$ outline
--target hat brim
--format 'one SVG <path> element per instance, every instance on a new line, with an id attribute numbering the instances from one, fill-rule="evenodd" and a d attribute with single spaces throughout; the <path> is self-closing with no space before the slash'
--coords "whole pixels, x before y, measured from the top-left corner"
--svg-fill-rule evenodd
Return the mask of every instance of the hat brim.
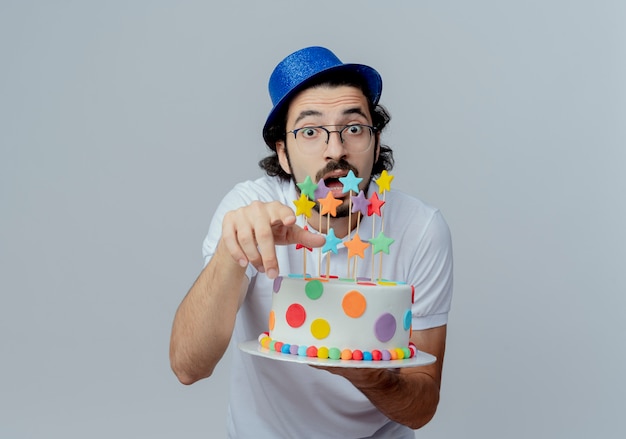
<path id="1" fill-rule="evenodd" d="M 277 117 L 282 113 L 293 97 L 303 90 L 309 87 L 322 75 L 332 72 L 353 72 L 358 74 L 365 79 L 368 88 L 365 92 L 368 99 L 376 106 L 380 98 L 382 90 L 382 79 L 379 73 L 371 67 L 360 64 L 343 64 L 321 70 L 303 81 L 284 95 L 274 106 L 267 117 L 266 122 L 263 128 L 263 137 L 266 143 L 272 150 L 276 149 L 269 136 L 269 128 L 274 124 Z"/>

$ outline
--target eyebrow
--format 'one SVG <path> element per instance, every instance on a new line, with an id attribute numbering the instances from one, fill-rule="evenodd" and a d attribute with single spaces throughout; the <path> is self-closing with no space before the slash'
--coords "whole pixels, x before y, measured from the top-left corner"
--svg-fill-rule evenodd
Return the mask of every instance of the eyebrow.
<path id="1" fill-rule="evenodd" d="M 294 122 L 294 126 L 295 125 L 301 120 L 309 116 L 321 116 L 322 114 L 321 112 L 313 110 L 305 110 L 300 113 Z"/>
<path id="2" fill-rule="evenodd" d="M 298 122 L 307 117 L 312 116 L 322 116 L 321 112 L 314 110 L 305 110 L 300 113 L 294 122 L 294 125 L 297 125 Z M 343 111 L 342 115 L 348 115 L 357 114 L 362 116 L 367 119 L 367 116 L 360 107 L 352 107 L 354 108 L 349 108 Z"/>

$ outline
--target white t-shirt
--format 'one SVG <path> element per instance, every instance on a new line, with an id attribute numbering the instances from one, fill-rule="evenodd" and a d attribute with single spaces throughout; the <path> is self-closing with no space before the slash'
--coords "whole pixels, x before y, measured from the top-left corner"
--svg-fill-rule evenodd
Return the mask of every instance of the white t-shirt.
<path id="1" fill-rule="evenodd" d="M 414 438 L 413 431 L 390 420 L 377 410 L 362 393 L 344 378 L 303 364 L 282 362 L 250 355 L 236 349 L 239 342 L 257 339 L 260 333 L 267 330 L 273 282 L 249 265 L 247 272 L 250 281 L 246 297 L 238 313 L 231 343 L 232 359 L 228 429 L 230 438 L 364 438 L 377 437 Z M 382 277 L 391 280 L 403 280 L 415 287 L 415 302 L 413 306 L 413 330 L 428 329 L 446 324 L 452 296 L 452 250 L 449 229 L 440 212 L 417 199 L 393 189 L 386 192 L 383 210 L 384 234 L 394 240 L 389 253 L 383 256 Z M 239 183 L 225 196 L 215 213 L 203 245 L 203 253 L 206 265 L 214 253 L 221 234 L 221 223 L 226 212 L 249 204 L 253 201 L 278 201 L 295 209 L 293 202 L 299 198 L 294 184 L 270 177 Z M 280 274 L 301 273 L 303 269 L 303 253 L 307 253 L 307 272 L 318 274 L 319 256 L 318 251 L 306 252 L 291 245 L 277 247 Z M 347 276 L 347 248 L 339 244 L 337 253 L 322 257 L 322 267 L 326 266 L 326 257 L 331 257 L 331 274 Z M 359 235 L 364 242 L 380 232 L 381 216 L 363 217 L 359 227 Z M 366 258 L 358 261 L 358 276 L 372 277 L 371 252 L 366 252 Z M 379 253 L 375 257 L 375 278 L 379 269 Z M 376 184 L 371 183 L 369 194 L 378 191 Z M 304 218 L 298 218 L 298 224 L 304 226 Z"/>

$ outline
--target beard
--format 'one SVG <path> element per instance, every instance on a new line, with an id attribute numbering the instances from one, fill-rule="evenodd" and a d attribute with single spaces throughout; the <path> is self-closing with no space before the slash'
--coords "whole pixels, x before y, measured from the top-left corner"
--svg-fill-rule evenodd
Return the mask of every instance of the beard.
<path id="1" fill-rule="evenodd" d="M 335 218 L 344 218 L 349 216 L 350 212 L 350 206 L 346 198 L 346 200 L 343 205 L 338 206 L 336 210 L 336 214 Z M 319 208 L 317 204 L 316 204 L 315 208 L 319 211 Z"/>

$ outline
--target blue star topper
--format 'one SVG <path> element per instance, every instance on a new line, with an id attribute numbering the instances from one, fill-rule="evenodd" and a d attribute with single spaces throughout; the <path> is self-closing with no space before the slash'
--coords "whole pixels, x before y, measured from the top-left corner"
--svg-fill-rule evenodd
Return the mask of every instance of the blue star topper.
<path id="1" fill-rule="evenodd" d="M 336 254 L 338 253 L 337 246 L 338 244 L 342 243 L 342 240 L 336 237 L 335 233 L 333 228 L 331 228 L 328 233 L 326 237 L 326 241 L 323 247 L 322 248 L 322 252 L 326 252 L 331 251 Z"/>
<path id="2" fill-rule="evenodd" d="M 343 188 L 342 193 L 347 193 L 351 190 L 358 194 L 359 190 L 358 184 L 364 179 L 356 177 L 352 170 L 350 170 L 346 177 L 339 178 L 339 181 L 343 184 Z"/>

